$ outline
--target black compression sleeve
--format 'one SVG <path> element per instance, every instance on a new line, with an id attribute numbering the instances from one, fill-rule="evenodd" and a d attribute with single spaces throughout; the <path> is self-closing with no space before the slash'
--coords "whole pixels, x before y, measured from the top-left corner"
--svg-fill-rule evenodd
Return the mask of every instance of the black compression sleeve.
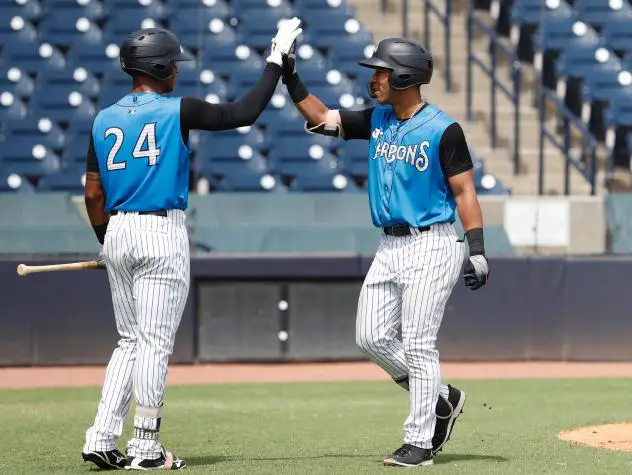
<path id="1" fill-rule="evenodd" d="M 374 108 L 368 108 L 360 111 L 340 110 L 341 123 L 345 140 L 354 139 L 358 139 L 369 140 L 371 132 L 371 119 Z"/>
<path id="2" fill-rule="evenodd" d="M 90 140 L 88 150 L 86 157 L 86 172 L 94 172 L 99 173 L 99 166 L 94 146 L 93 138 L 91 133 Z"/>
<path id="3" fill-rule="evenodd" d="M 473 168 L 473 164 L 463 131 L 460 125 L 455 122 L 446 128 L 441 139 L 439 148 L 441 164 L 446 177 L 454 176 Z"/>
<path id="4" fill-rule="evenodd" d="M 283 74 L 283 81 L 287 88 L 289 94 L 292 100 L 295 104 L 300 102 L 308 97 L 309 93 L 299 76 L 297 72 L 293 74 Z"/>
<path id="5" fill-rule="evenodd" d="M 186 141 L 189 130 L 201 130 L 212 131 L 227 130 L 250 125 L 254 123 L 270 101 L 281 74 L 281 67 L 273 63 L 268 63 L 260 79 L 242 98 L 235 102 L 219 104 L 211 104 L 199 99 L 191 97 L 183 97 L 181 105 L 180 116 L 182 137 Z"/>

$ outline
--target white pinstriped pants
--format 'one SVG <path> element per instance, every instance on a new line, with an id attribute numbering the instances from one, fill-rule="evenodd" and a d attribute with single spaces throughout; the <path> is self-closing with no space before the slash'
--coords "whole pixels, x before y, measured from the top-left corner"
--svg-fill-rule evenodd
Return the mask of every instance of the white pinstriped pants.
<path id="1" fill-rule="evenodd" d="M 452 224 L 436 224 L 423 233 L 414 229 L 415 234 L 408 236 L 383 236 L 362 288 L 359 300 L 356 327 L 356 341 L 361 350 L 396 380 L 409 377 L 410 413 L 404 425 L 404 442 L 423 448 L 431 448 L 436 419 L 435 408 L 439 393 L 441 381 L 439 358 L 436 341 L 446 304 L 459 277 L 465 251 Z"/>
<path id="2" fill-rule="evenodd" d="M 116 448 L 116 440 L 122 433 L 124 422 L 134 396 L 137 406 L 152 408 L 162 408 L 168 360 L 172 352 L 176 333 L 187 301 L 190 278 L 189 244 L 184 212 L 180 210 L 169 210 L 166 217 L 133 213 L 120 213 L 112 217 L 109 223 L 103 248 L 111 291 L 115 317 L 120 339 L 107 367 L 104 385 L 94 425 L 87 430 L 84 451 L 106 451 Z M 158 458 L 161 446 L 158 440 L 132 439 L 128 443 L 128 455 L 145 458 Z M 145 429 L 157 429 L 148 425 Z M 155 421 L 144 421 L 156 425 Z"/>

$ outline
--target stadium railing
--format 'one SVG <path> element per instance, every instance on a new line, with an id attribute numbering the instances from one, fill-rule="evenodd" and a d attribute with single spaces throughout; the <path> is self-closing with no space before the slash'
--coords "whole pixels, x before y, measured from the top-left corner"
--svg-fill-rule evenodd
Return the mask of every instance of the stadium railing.
<path id="1" fill-rule="evenodd" d="M 470 2 L 467 20 L 467 33 L 468 53 L 466 91 L 466 105 L 468 122 L 473 120 L 473 67 L 478 66 L 483 73 L 490 79 L 491 90 L 490 99 L 490 133 L 491 147 L 496 148 L 498 142 L 497 123 L 497 90 L 501 91 L 513 105 L 514 120 L 513 143 L 513 156 L 514 174 L 518 174 L 520 169 L 520 102 L 522 75 L 521 63 L 515 53 L 505 46 L 501 41 L 499 36 L 479 19 L 474 10 L 473 2 Z M 484 33 L 489 40 L 490 65 L 488 67 L 485 61 L 474 52 L 472 44 L 475 28 Z M 511 70 L 511 90 L 498 79 L 498 53 L 503 53 L 509 62 Z"/>

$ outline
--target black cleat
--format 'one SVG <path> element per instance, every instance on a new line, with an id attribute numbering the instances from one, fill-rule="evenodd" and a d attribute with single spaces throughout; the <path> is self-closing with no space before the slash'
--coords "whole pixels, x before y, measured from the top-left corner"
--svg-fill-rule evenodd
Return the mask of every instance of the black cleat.
<path id="1" fill-rule="evenodd" d="M 156 459 L 145 459 L 134 457 L 128 457 L 125 469 L 130 470 L 150 471 L 157 470 L 180 470 L 186 468 L 186 462 L 170 452 L 166 451 L 163 447 L 160 457 Z"/>
<path id="2" fill-rule="evenodd" d="M 432 451 L 433 455 L 436 455 L 450 438 L 453 427 L 456 420 L 463 411 L 462 411 L 466 398 L 465 392 L 448 385 L 449 390 L 448 401 L 441 396 L 439 397 L 436 408 L 436 419 L 435 432 L 432 441 L 433 446 Z"/>
<path id="3" fill-rule="evenodd" d="M 123 453 L 116 449 L 108 451 L 98 451 L 82 452 L 82 457 L 84 461 L 88 461 L 94 463 L 99 469 L 106 470 L 121 469 L 125 467 L 127 463 L 127 458 Z"/>
<path id="4" fill-rule="evenodd" d="M 405 444 L 394 452 L 392 456 L 384 460 L 384 466 L 394 466 L 409 467 L 433 465 L 433 457 L 431 449 L 425 449 L 409 444 Z"/>

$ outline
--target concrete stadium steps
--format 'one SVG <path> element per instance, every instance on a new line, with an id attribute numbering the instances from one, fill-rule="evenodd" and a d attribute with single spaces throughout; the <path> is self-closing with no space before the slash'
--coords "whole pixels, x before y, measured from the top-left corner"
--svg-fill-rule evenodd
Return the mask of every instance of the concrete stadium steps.
<path id="1" fill-rule="evenodd" d="M 491 80 L 477 67 L 473 67 L 472 84 L 473 121 L 467 122 L 466 114 L 467 34 L 467 0 L 457 0 L 453 2 L 452 15 L 451 54 L 452 92 L 446 93 L 444 77 L 445 52 L 442 26 L 432 16 L 430 32 L 430 49 L 435 59 L 435 68 L 432 83 L 422 88 L 422 94 L 461 123 L 472 151 L 484 161 L 486 170 L 496 176 L 517 195 L 538 193 L 538 179 L 539 112 L 534 106 L 536 86 L 534 81 L 535 73 L 530 65 L 522 63 L 522 73 L 520 111 L 521 169 L 518 175 L 513 174 L 513 141 L 514 119 L 513 104 L 497 89 L 497 147 L 492 150 L 490 137 L 491 119 L 490 109 L 491 93 Z M 387 13 L 381 13 L 381 0 L 349 0 L 356 9 L 356 16 L 363 25 L 373 33 L 375 42 L 387 36 L 400 36 L 402 31 L 401 2 L 390 0 Z M 545 158 L 545 191 L 550 194 L 564 194 L 564 155 L 547 143 Z M 409 2 L 408 28 L 410 37 L 423 42 L 423 2 Z M 588 194 L 591 186 L 577 171 L 573 170 L 570 177 L 572 194 Z M 488 42 L 483 35 L 475 32 L 473 47 L 489 67 Z M 499 76 L 504 79 L 503 84 L 511 90 L 512 85 L 508 61 L 499 52 L 497 66 Z M 548 107 L 546 118 L 548 131 L 555 132 L 557 124 Z M 603 192 L 603 173 L 599 173 L 597 185 L 597 194 Z M 485 24 L 492 25 L 491 18 L 483 12 L 478 12 Z M 599 163 L 603 164 L 605 154 L 601 153 Z"/>

